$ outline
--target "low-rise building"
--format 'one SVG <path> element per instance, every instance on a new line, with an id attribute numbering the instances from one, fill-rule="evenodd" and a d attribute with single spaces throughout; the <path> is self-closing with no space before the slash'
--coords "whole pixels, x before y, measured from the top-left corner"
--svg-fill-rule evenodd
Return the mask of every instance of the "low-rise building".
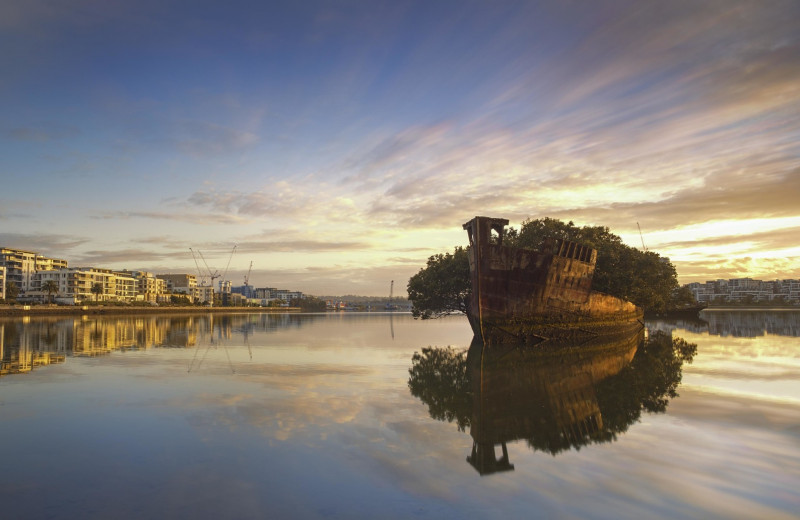
<path id="1" fill-rule="evenodd" d="M 145 301 L 155 303 L 166 300 L 167 282 L 163 279 L 150 272 L 142 271 L 122 271 L 129 274 L 136 280 L 136 300 L 141 301 Z"/>
<path id="2" fill-rule="evenodd" d="M 137 281 L 130 273 L 111 271 L 113 270 L 88 267 L 77 267 L 63 269 L 38 271 L 33 278 L 35 287 L 41 287 L 47 280 L 54 280 L 58 286 L 58 292 L 54 295 L 58 301 L 66 303 L 79 303 L 87 300 L 102 301 L 113 301 L 130 302 L 136 300 L 137 290 Z M 31 292 L 35 295 L 43 297 L 41 291 L 37 289 Z"/>
<path id="3" fill-rule="evenodd" d="M 198 295 L 196 301 L 203 303 L 213 303 L 214 299 L 214 291 L 213 286 L 209 285 L 199 285 L 196 289 Z"/>
<path id="4" fill-rule="evenodd" d="M 784 280 L 764 281 L 747 278 L 739 279 L 720 279 L 703 283 L 694 282 L 686 285 L 692 292 L 698 302 L 703 303 L 709 303 L 714 301 L 735 302 L 748 302 L 781 301 L 800 303 L 800 281 L 788 279 Z"/>
<path id="5" fill-rule="evenodd" d="M 36 252 L 10 248 L 0 248 L 0 266 L 5 267 L 6 271 L 5 275 L 7 280 L 14 283 L 19 290 L 23 293 L 30 291 L 38 291 L 40 287 L 38 285 L 34 275 L 39 271 L 50 270 L 56 270 L 68 267 L 68 264 L 66 260 L 47 257 Z"/>
<path id="6" fill-rule="evenodd" d="M 165 285 L 165 290 L 173 294 L 182 295 L 186 295 L 191 302 L 204 301 L 212 301 L 205 298 L 207 290 L 201 290 L 200 287 L 211 287 L 209 286 L 198 286 L 196 275 L 182 273 L 180 274 L 157 274 L 156 278 L 164 281 Z M 213 287 L 212 290 L 212 299 L 213 297 Z"/>

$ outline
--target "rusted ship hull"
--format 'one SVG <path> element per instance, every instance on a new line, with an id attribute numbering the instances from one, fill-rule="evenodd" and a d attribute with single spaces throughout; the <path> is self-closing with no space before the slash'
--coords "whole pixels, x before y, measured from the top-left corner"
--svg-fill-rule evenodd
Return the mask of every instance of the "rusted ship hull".
<path id="1" fill-rule="evenodd" d="M 630 302 L 591 289 L 597 253 L 591 248 L 567 241 L 551 241 L 539 251 L 514 248 L 502 245 L 507 219 L 476 217 L 464 225 L 470 240 L 470 268 L 472 283 L 472 294 L 467 315 L 473 330 L 487 345 L 508 343 L 532 345 L 547 340 L 552 341 L 561 339 L 572 341 L 582 338 L 633 333 L 642 328 L 643 311 Z"/>

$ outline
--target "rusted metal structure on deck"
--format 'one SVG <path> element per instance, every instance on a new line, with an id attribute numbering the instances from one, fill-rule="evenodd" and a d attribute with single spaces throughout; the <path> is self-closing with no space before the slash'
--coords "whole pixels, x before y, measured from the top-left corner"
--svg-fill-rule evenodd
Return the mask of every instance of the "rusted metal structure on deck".
<path id="1" fill-rule="evenodd" d="M 468 234 L 470 247 L 469 257 L 472 286 L 472 293 L 468 309 L 468 317 L 474 332 L 487 345 L 508 343 L 530 345 L 547 340 L 570 340 L 631 333 L 643 327 L 643 311 L 632 303 L 591 289 L 597 254 L 596 250 L 573 242 L 562 240 L 549 241 L 538 251 L 508 247 L 503 244 L 507 219 L 478 216 L 463 225 Z"/>

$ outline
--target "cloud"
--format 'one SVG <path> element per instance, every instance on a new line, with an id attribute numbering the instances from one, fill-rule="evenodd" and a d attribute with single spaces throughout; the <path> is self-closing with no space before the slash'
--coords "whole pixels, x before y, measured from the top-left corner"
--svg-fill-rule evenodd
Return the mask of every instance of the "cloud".
<path id="1" fill-rule="evenodd" d="M 278 241 L 244 241 L 237 244 L 238 249 L 243 252 L 321 252 L 344 251 L 363 251 L 371 248 L 373 245 L 367 242 L 349 241 L 328 241 L 306 240 L 282 240 Z"/>
<path id="2" fill-rule="evenodd" d="M 190 254 L 185 251 L 174 251 L 160 252 L 149 250 L 136 249 L 128 248 L 129 249 L 107 250 L 91 250 L 80 253 L 70 260 L 70 264 L 77 266 L 100 267 L 114 265 L 123 264 L 125 269 L 135 269 L 135 264 L 150 264 L 154 262 L 161 262 L 167 260 L 187 260 Z"/>
<path id="3" fill-rule="evenodd" d="M 705 247 L 719 245 L 726 245 L 736 243 L 749 243 L 754 249 L 769 250 L 773 250 L 796 246 L 797 244 L 797 237 L 800 236 L 800 227 L 790 227 L 786 228 L 758 232 L 737 234 L 724 234 L 716 236 L 674 241 L 660 242 L 659 247 L 672 249 L 677 248 L 693 247 L 700 246 Z"/>
<path id="4" fill-rule="evenodd" d="M 173 144 L 178 150 L 188 154 L 202 157 L 213 156 L 242 149 L 254 144 L 259 140 L 256 134 L 202 121 L 181 121 L 174 124 L 171 136 L 166 138 L 165 142 Z"/>
<path id="5" fill-rule="evenodd" d="M 766 258 L 754 259 L 745 253 L 738 255 L 702 255 L 696 260 L 673 260 L 672 262 L 676 267 L 682 283 L 699 282 L 718 279 L 741 278 L 750 278 L 767 280 L 780 279 L 800 279 L 800 256 L 780 256 L 776 255 L 772 258 Z"/>
<path id="6" fill-rule="evenodd" d="M 321 221 L 327 223 L 352 221 L 359 211 L 351 199 L 338 195 L 335 191 L 326 189 L 325 183 L 318 183 L 311 179 L 306 182 L 296 182 L 278 181 L 256 191 L 248 192 L 215 189 L 195 192 L 185 200 L 188 205 L 209 209 L 220 214 L 240 216 L 244 218 L 260 218 L 271 217 L 295 227 L 304 222 L 313 221 Z"/>
<path id="7" fill-rule="evenodd" d="M 126 220 L 134 218 L 186 222 L 201 225 L 206 225 L 210 223 L 221 224 L 240 224 L 247 221 L 235 215 L 216 213 L 211 213 L 163 212 L 131 211 L 113 211 L 95 215 L 90 218 L 101 220 Z"/>
<path id="8" fill-rule="evenodd" d="M 45 123 L 37 126 L 19 127 L 11 128 L 3 132 L 3 136 L 8 139 L 19 141 L 45 142 L 58 139 L 63 139 L 76 136 L 81 132 L 75 127 L 61 125 L 56 123 Z"/>
<path id="9" fill-rule="evenodd" d="M 553 217 L 602 223 L 611 227 L 630 227 L 632 223 L 639 222 L 648 229 L 666 229 L 677 226 L 716 220 L 745 219 L 764 217 L 798 216 L 797 198 L 800 194 L 800 167 L 790 171 L 779 173 L 761 173 L 757 170 L 717 173 L 707 178 L 705 186 L 679 189 L 661 200 L 625 203 L 611 203 L 604 207 L 566 208 L 550 213 Z"/>
<path id="10" fill-rule="evenodd" d="M 0 232 L 0 246 L 39 252 L 44 255 L 56 258 L 64 258 L 64 254 L 80 246 L 90 242 L 90 238 L 71 235 L 51 234 L 43 234 L 35 233 L 31 234 L 21 233 L 6 233 Z"/>

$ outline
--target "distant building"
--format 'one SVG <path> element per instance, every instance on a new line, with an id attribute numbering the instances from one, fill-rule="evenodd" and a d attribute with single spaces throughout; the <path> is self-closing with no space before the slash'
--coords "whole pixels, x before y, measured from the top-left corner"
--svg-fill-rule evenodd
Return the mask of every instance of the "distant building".
<path id="1" fill-rule="evenodd" d="M 104 269 L 89 267 L 77 267 L 55 270 L 45 270 L 36 272 L 32 279 L 32 283 L 37 289 L 31 291 L 31 295 L 35 297 L 43 297 L 43 293 L 39 289 L 47 280 L 55 281 L 58 286 L 58 292 L 55 296 L 61 301 L 68 303 L 78 303 L 85 300 L 130 302 L 136 299 L 136 280 L 130 273 L 116 272 L 109 269 Z M 95 295 L 91 290 L 98 283 L 103 291 Z"/>
<path id="2" fill-rule="evenodd" d="M 277 288 L 271 288 L 258 288 L 254 290 L 255 294 L 255 298 L 269 300 L 277 298 L 276 293 L 277 295 Z"/>
<path id="3" fill-rule="evenodd" d="M 257 288 L 253 290 L 253 298 L 254 298 L 264 301 L 266 306 L 270 301 L 279 300 L 288 303 L 295 299 L 300 299 L 304 298 L 304 294 L 299 291 L 293 291 L 269 287 L 267 288 Z"/>
<path id="4" fill-rule="evenodd" d="M 251 299 L 256 298 L 256 289 L 251 285 L 244 285 L 240 286 L 235 286 L 231 287 L 231 293 L 241 295 L 247 299 Z"/>
<path id="5" fill-rule="evenodd" d="M 224 306 L 228 306 L 232 304 L 231 301 L 231 294 L 232 282 L 228 280 L 219 280 L 219 292 L 221 304 Z"/>
<path id="6" fill-rule="evenodd" d="M 296 299 L 302 299 L 304 296 L 302 292 L 297 291 L 281 290 L 277 290 L 276 293 L 276 298 L 288 303 Z"/>
<path id="7" fill-rule="evenodd" d="M 202 285 L 198 286 L 196 290 L 198 295 L 196 301 L 203 303 L 212 303 L 214 299 L 214 291 L 213 286 L 209 285 Z"/>
<path id="8" fill-rule="evenodd" d="M 800 280 L 787 279 L 783 280 L 764 281 L 747 278 L 739 279 L 720 279 L 703 283 L 694 282 L 686 285 L 692 292 L 699 303 L 709 303 L 715 301 L 736 302 L 749 301 L 756 302 L 782 300 L 787 302 L 800 303 Z"/>
<path id="9" fill-rule="evenodd" d="M 40 290 L 34 277 L 37 271 L 65 269 L 68 265 L 67 260 L 46 257 L 41 255 L 36 252 L 9 248 L 0 248 L 0 266 L 5 267 L 6 272 L 5 274 L 6 280 L 14 283 L 22 294 L 32 290 Z"/>
<path id="10" fill-rule="evenodd" d="M 159 278 L 152 273 L 143 271 L 130 271 L 131 276 L 136 280 L 136 288 L 137 300 L 152 302 L 164 301 L 167 288 L 167 284 L 166 280 Z M 129 271 L 122 271 L 127 273 Z"/>
<path id="11" fill-rule="evenodd" d="M 155 277 L 164 281 L 166 285 L 166 290 L 174 294 L 182 294 L 187 296 L 191 302 L 195 302 L 212 301 L 206 297 L 209 288 L 213 297 L 213 289 L 209 286 L 198 286 L 196 275 L 190 274 L 159 274 Z"/>
<path id="12" fill-rule="evenodd" d="M 4 266 L 0 266 L 0 299 L 6 299 L 6 269 Z"/>
<path id="13" fill-rule="evenodd" d="M 138 281 L 131 272 L 120 272 L 112 271 L 114 287 L 113 290 L 113 299 L 117 301 L 130 302 L 137 299 L 138 289 Z"/>

